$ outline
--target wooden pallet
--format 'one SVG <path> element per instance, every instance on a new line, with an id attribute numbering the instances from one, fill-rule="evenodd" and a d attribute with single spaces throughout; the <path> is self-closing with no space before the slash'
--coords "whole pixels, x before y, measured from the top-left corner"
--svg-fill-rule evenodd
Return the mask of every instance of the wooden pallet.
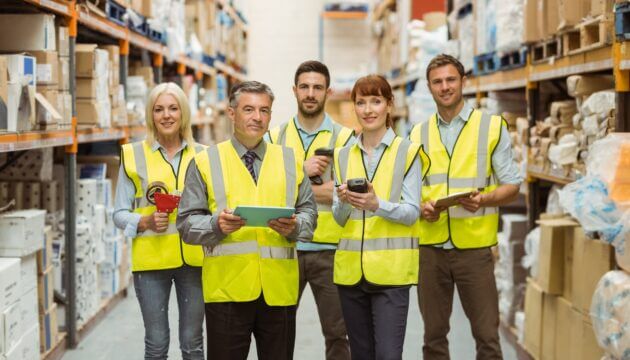
<path id="1" fill-rule="evenodd" d="M 532 63 L 538 63 L 545 62 L 553 58 L 557 58 L 562 56 L 563 54 L 562 50 L 563 46 L 562 39 L 559 37 L 554 37 L 549 39 L 539 42 L 533 44 L 530 48 Z"/>
<path id="2" fill-rule="evenodd" d="M 527 48 L 525 47 L 518 50 L 512 51 L 513 52 L 504 53 L 498 56 L 498 70 L 507 70 L 511 69 L 525 66 L 527 61 Z"/>
<path id="3" fill-rule="evenodd" d="M 564 55 L 571 55 L 580 53 L 606 46 L 612 43 L 613 25 L 612 18 L 608 15 L 600 15 L 599 17 L 585 21 L 577 25 L 573 28 L 565 31 L 561 34 Z"/>
<path id="4" fill-rule="evenodd" d="M 625 3 L 619 3 L 615 5 L 615 32 L 617 39 L 621 41 L 625 41 L 630 40 L 630 1 Z"/>
<path id="5" fill-rule="evenodd" d="M 478 55 L 474 57 L 473 72 L 474 76 L 479 76 L 489 74 L 494 72 L 498 70 L 499 66 L 499 59 L 496 54 L 496 52 L 492 52 L 490 53 Z"/>

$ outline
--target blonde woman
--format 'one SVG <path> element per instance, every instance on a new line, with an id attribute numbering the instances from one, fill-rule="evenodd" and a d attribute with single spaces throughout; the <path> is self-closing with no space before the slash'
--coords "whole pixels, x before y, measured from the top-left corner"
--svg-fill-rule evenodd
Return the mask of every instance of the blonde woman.
<path id="1" fill-rule="evenodd" d="M 183 189 L 187 165 L 203 147 L 195 143 L 192 136 L 188 98 L 177 84 L 169 82 L 158 85 L 150 93 L 146 111 L 147 138 L 143 141 L 122 145 L 121 163 L 116 191 L 114 221 L 117 227 L 124 230 L 124 235 L 132 238 L 132 268 L 135 290 L 140 306 L 145 328 L 145 359 L 167 359 L 170 340 L 170 331 L 168 319 L 168 307 L 171 288 L 174 283 L 179 309 L 179 340 L 183 359 L 204 359 L 202 329 L 204 314 L 204 305 L 201 284 L 201 267 L 204 254 L 200 246 L 189 245 L 182 242 L 175 226 L 177 210 L 170 213 L 157 211 L 154 199 L 154 193 L 180 194 Z"/>

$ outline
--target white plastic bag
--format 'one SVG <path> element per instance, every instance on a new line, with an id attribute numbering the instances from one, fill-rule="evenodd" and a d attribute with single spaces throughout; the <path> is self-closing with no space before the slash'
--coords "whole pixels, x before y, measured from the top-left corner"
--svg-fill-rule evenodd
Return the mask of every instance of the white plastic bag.
<path id="1" fill-rule="evenodd" d="M 523 267 L 530 270 L 530 274 L 532 277 L 536 277 L 538 273 L 539 248 L 540 236 L 540 227 L 537 227 L 530 231 L 527 235 L 525 239 L 525 251 L 526 255 L 522 258 L 521 263 Z"/>
<path id="2" fill-rule="evenodd" d="M 590 313 L 593 324 L 593 328 L 599 345 L 614 359 L 630 360 L 630 274 L 623 271 L 610 271 L 601 278 L 593 295 Z"/>

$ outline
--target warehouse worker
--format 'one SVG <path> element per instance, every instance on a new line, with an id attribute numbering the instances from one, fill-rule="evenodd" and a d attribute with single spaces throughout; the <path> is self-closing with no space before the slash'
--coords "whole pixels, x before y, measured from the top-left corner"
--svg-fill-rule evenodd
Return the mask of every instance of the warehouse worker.
<path id="1" fill-rule="evenodd" d="M 292 359 L 295 339 L 295 319 L 298 296 L 298 265 L 295 241 L 311 241 L 317 218 L 316 205 L 308 179 L 304 177 L 303 160 L 292 149 L 265 142 L 263 138 L 268 129 L 274 95 L 267 85 L 254 81 L 246 81 L 235 86 L 229 100 L 228 114 L 234 125 L 234 135 L 232 139 L 218 144 L 199 154 L 188 170 L 185 190 L 182 197 L 177 224 L 185 243 L 204 245 L 205 253 L 202 278 L 206 315 L 208 359 L 247 359 L 252 333 L 256 339 L 258 359 Z M 267 227 L 246 226 L 246 220 L 232 213 L 238 205 L 285 207 L 295 208 L 296 213 L 291 217 L 270 220 Z"/>
<path id="2" fill-rule="evenodd" d="M 147 138 L 143 141 L 122 145 L 121 164 L 117 183 L 114 221 L 117 227 L 124 230 L 124 234 L 132 238 L 132 261 L 133 283 L 140 306 L 145 328 L 145 359 L 166 359 L 170 344 L 168 309 L 171 287 L 174 282 L 178 302 L 179 314 L 179 340 L 183 359 L 204 359 L 202 330 L 204 311 L 201 284 L 202 247 L 182 243 L 175 225 L 177 210 L 170 213 L 156 211 L 154 196 L 156 192 L 177 194 L 183 190 L 186 170 L 196 153 L 205 148 L 193 141 L 188 101 L 182 89 L 174 83 L 164 83 L 155 87 L 150 94 L 146 109 Z"/>
<path id="3" fill-rule="evenodd" d="M 318 225 L 313 237 L 313 242 L 297 242 L 300 276 L 299 297 L 301 297 L 306 284 L 310 284 L 316 302 L 326 346 L 326 358 L 330 360 L 350 359 L 349 346 L 337 289 L 333 282 L 333 272 L 334 254 L 342 228 L 334 221 L 331 209 L 334 185 L 331 168 L 332 156 L 315 155 L 316 149 L 332 149 L 343 146 L 353 138 L 353 131 L 334 122 L 324 109 L 327 97 L 330 93 L 330 77 L 328 68 L 323 63 L 316 61 L 307 61 L 299 65 L 295 73 L 293 91 L 297 101 L 298 114 L 286 123 L 270 132 L 270 142 L 293 148 L 298 156 L 305 160 L 304 166 L 306 174 L 309 178 L 318 208 Z"/>
<path id="4" fill-rule="evenodd" d="M 334 281 L 338 286 L 343 313 L 349 337 L 352 359 L 360 360 L 381 359 L 401 359 L 406 328 L 409 300 L 409 288 L 418 281 L 418 218 L 420 210 L 420 192 L 421 162 L 418 157 L 419 146 L 395 135 L 390 114 L 393 104 L 392 88 L 382 76 L 370 75 L 359 79 L 354 86 L 351 96 L 362 131 L 355 143 L 335 150 L 334 165 L 335 179 L 338 186 L 333 205 L 333 217 L 343 228 L 334 261 Z M 359 178 L 365 180 L 365 184 L 357 184 L 351 181 Z"/>
<path id="5" fill-rule="evenodd" d="M 429 64 L 426 71 L 428 86 L 437 105 L 437 112 L 428 121 L 415 126 L 410 135 L 411 140 L 420 144 L 430 159 L 430 166 L 422 186 L 422 218 L 420 222 L 421 255 L 418 294 L 420 308 L 425 326 L 423 353 L 426 359 L 449 359 L 448 336 L 454 286 L 457 288 L 464 311 L 469 320 L 476 343 L 477 359 L 498 359 L 502 357 L 498 332 L 499 318 L 497 289 L 495 284 L 493 256 L 490 247 L 497 244 L 498 207 L 514 200 L 518 194 L 521 181 L 518 168 L 512 157 L 510 138 L 506 125 L 500 116 L 494 116 L 474 109 L 464 102 L 462 94 L 465 79 L 463 66 L 458 60 L 448 55 L 437 55 Z M 459 206 L 441 209 L 435 205 L 437 200 L 451 194 L 472 191 L 469 197 L 459 200 Z"/>

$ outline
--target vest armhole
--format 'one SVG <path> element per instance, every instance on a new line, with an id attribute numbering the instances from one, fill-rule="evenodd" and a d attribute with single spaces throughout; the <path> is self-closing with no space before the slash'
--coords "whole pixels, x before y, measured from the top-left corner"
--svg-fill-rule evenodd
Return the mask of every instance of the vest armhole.
<path id="1" fill-rule="evenodd" d="M 424 180 L 429 172 L 431 167 L 431 160 L 429 156 L 424 150 L 424 145 L 420 145 L 418 156 L 419 156 L 422 162 L 422 168 L 421 172 L 422 176 L 421 175 L 421 180 Z M 428 165 L 425 172 L 424 170 L 424 162 L 425 158 L 427 160 L 428 164 Z M 423 155 L 424 153 L 424 158 L 420 155 L 420 151 Z"/>
<path id="2" fill-rule="evenodd" d="M 138 193 L 138 189 L 134 180 L 132 179 L 127 170 L 124 159 L 125 159 L 123 147 L 128 144 L 125 144 L 121 146 L 121 152 L 120 161 L 123 168 L 123 170 L 128 179 L 130 180 L 134 187 L 134 198 L 137 193 Z"/>

